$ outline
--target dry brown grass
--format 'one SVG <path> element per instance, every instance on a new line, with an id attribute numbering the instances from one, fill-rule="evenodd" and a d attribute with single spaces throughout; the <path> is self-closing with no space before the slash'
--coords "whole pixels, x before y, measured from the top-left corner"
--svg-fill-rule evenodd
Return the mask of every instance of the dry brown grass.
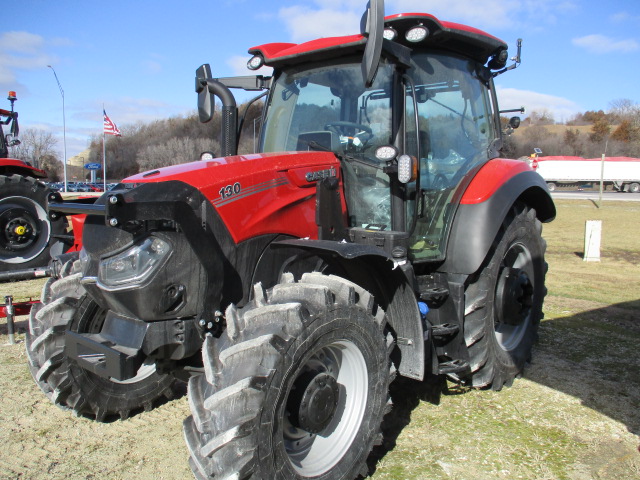
<path id="1" fill-rule="evenodd" d="M 540 341 L 534 351 L 534 359 L 521 380 L 501 392 L 466 390 L 449 383 L 419 383 L 400 379 L 393 388 L 395 407 L 387 423 L 384 446 L 379 450 L 373 479 L 460 480 L 640 480 L 640 416 L 638 400 L 640 396 L 640 299 L 640 244 L 635 233 L 639 205 L 606 203 L 601 210 L 589 202 L 558 202 L 558 219 L 543 230 L 549 245 L 548 295 L 545 308 L 547 318 L 540 327 Z M 182 420 L 189 413 L 185 396 L 123 422 L 99 424 L 75 417 L 52 406 L 34 384 L 27 369 L 23 344 L 7 346 L 6 325 L 0 320 L 0 419 L 0 479 L 178 479 L 191 478 L 180 429 Z M 603 254 L 601 263 L 584 263 L 581 258 L 585 219 L 603 219 Z M 42 281 L 0 284 L 0 292 L 23 298 L 38 295 Z M 19 328 L 26 328 L 25 319 L 20 319 Z"/>

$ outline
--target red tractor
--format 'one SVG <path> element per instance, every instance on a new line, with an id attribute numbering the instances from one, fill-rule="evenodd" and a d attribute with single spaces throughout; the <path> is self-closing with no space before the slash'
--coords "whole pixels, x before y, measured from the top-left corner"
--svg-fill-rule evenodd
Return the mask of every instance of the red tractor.
<path id="1" fill-rule="evenodd" d="M 18 112 L 14 112 L 14 103 L 17 99 L 15 92 L 11 91 L 8 96 L 11 106 L 11 111 L 0 109 L 0 276 L 8 275 L 15 278 L 10 272 L 22 271 L 23 274 L 29 269 L 45 266 L 49 263 L 52 255 L 59 255 L 67 248 L 63 242 L 67 224 L 66 218 L 62 215 L 53 214 L 47 215 L 46 207 L 49 189 L 41 180 L 47 176 L 45 171 L 34 167 L 26 161 L 9 158 L 9 148 L 19 144 Z M 9 132 L 5 135 L 3 127 L 9 125 Z"/>
<path id="2" fill-rule="evenodd" d="M 397 374 L 419 381 L 438 374 L 466 385 L 497 390 L 510 385 L 529 360 L 542 314 L 546 265 L 541 223 L 553 220 L 556 211 L 543 180 L 523 162 L 500 158 L 502 135 L 493 77 L 507 69 L 507 44 L 485 32 L 418 13 L 383 16 L 383 1 L 371 1 L 360 34 L 296 44 L 275 43 L 250 48 L 249 68 L 274 67 L 271 77 L 213 78 L 207 64 L 197 70 L 195 82 L 201 120 L 210 121 L 216 96 L 222 103 L 222 157 L 149 171 L 129 178 L 93 205 L 50 204 L 50 210 L 87 214 L 80 255 L 64 264 L 43 290 L 43 305 L 32 310 L 26 348 L 36 383 L 56 404 L 97 420 L 130 414 L 174 393 L 175 382 L 187 379 L 191 414 L 183 423 L 192 469 L 196 478 L 351 479 L 367 473 L 366 458 L 381 438 L 381 422 L 390 409 L 389 386 Z M 259 154 L 237 155 L 238 111 L 230 88 L 261 91 L 265 104 Z"/>

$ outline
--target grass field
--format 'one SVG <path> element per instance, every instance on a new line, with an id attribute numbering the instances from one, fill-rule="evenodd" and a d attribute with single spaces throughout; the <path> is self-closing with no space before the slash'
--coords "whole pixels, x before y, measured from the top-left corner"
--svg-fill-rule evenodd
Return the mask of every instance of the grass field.
<path id="1" fill-rule="evenodd" d="M 600 209 L 588 201 L 557 201 L 557 221 L 544 226 L 543 234 L 548 242 L 548 291 L 539 342 L 534 349 L 533 361 L 522 378 L 501 392 L 468 390 L 446 382 L 420 383 L 399 379 L 393 386 L 394 409 L 385 424 L 385 440 L 371 461 L 372 479 L 461 480 L 640 480 L 640 242 L 635 232 L 640 214 L 640 204 L 606 201 Z M 189 413 L 185 396 L 123 422 L 100 424 L 73 416 L 51 405 L 34 384 L 27 369 L 23 343 L 7 346 L 6 324 L 0 320 L 0 445 L 0 479 L 173 479 L 190 478 L 181 432 L 181 420 Z M 583 262 L 582 257 L 585 220 L 603 220 L 602 262 Z M 38 295 L 42 281 L 0 284 L 0 295 L 14 294 L 16 301 Z M 23 317 L 17 327 L 24 329 L 27 324 Z"/>

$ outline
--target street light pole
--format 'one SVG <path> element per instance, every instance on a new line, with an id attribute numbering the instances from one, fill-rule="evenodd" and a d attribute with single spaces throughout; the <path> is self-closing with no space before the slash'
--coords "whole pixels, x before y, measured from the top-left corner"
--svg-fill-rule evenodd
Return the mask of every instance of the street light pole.
<path id="1" fill-rule="evenodd" d="M 66 138 L 66 127 L 65 106 L 64 91 L 58 79 L 55 69 L 51 65 L 47 65 L 53 72 L 61 94 L 62 99 L 63 119 L 63 135 L 64 157 L 63 165 L 64 167 L 64 192 L 67 192 L 67 161 Z"/>

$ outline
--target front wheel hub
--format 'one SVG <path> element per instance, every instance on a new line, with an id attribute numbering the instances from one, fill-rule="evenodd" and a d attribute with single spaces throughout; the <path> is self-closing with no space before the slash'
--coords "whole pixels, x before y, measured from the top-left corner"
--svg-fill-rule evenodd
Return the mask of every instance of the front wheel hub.
<path id="1" fill-rule="evenodd" d="M 4 233 L 2 243 L 2 247 L 8 250 L 18 250 L 30 247 L 36 239 L 36 228 L 34 220 L 28 212 L 20 208 L 16 208 L 0 213 L 0 225 L 3 225 Z"/>
<path id="2" fill-rule="evenodd" d="M 289 399 L 288 408 L 291 424 L 310 433 L 319 433 L 329 425 L 335 413 L 339 398 L 339 387 L 336 379 L 328 373 L 321 373 L 309 372 L 300 376 L 295 383 L 295 389 Z"/>

